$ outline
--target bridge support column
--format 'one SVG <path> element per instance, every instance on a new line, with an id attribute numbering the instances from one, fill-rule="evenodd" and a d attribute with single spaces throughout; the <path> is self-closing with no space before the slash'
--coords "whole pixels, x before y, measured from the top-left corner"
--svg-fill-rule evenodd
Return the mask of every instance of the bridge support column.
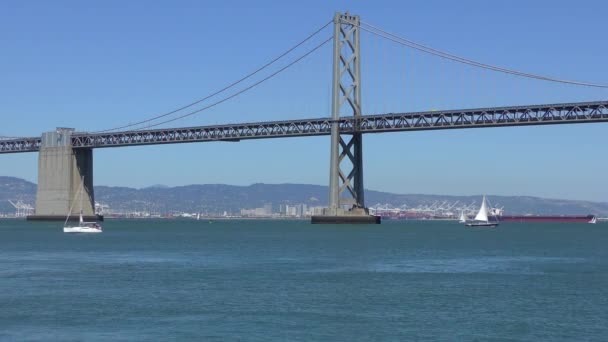
<path id="1" fill-rule="evenodd" d="M 93 175 L 93 149 L 73 149 L 71 142 L 72 129 L 59 128 L 54 132 L 43 133 L 40 147 L 38 165 L 38 186 L 37 190 L 35 214 L 27 217 L 28 220 L 54 221 L 64 221 L 71 207 L 73 212 L 69 220 L 78 220 L 81 200 L 78 191 L 81 181 L 81 177 L 84 177 L 82 208 L 85 220 L 103 220 L 102 216 L 95 215 L 94 204 Z"/>
<path id="2" fill-rule="evenodd" d="M 362 148 L 362 135 L 360 131 L 360 121 L 356 119 L 350 135 L 340 133 L 340 118 L 341 114 L 353 116 L 357 119 L 361 116 L 360 38 L 359 17 L 345 13 L 336 13 L 334 20 L 333 86 L 330 164 L 329 199 L 329 206 L 324 210 L 323 215 L 312 216 L 311 223 L 380 223 L 380 217 L 370 215 L 368 210 L 364 205 L 363 169 Z M 343 192 L 348 197 L 341 197 Z"/>

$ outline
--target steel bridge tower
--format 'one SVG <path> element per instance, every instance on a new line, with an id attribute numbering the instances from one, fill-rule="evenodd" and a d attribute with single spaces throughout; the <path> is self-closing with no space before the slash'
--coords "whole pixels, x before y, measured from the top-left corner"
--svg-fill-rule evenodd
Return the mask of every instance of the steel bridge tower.
<path id="1" fill-rule="evenodd" d="M 362 147 L 362 134 L 360 130 L 360 120 L 362 115 L 361 98 L 360 28 L 360 17 L 346 13 L 336 13 L 334 17 L 332 106 L 329 195 L 329 206 L 325 209 L 322 215 L 312 217 L 312 223 L 380 223 L 379 217 L 371 216 L 364 204 L 363 168 Z M 351 116 L 355 118 L 354 128 L 351 134 L 340 134 L 340 115 Z M 347 197 L 341 197 L 344 192 Z"/>

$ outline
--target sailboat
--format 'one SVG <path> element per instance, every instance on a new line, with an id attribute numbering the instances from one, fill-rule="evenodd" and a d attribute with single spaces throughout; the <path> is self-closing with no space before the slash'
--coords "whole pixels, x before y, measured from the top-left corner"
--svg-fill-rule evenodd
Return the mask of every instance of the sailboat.
<path id="1" fill-rule="evenodd" d="M 102 233 L 102 227 L 96 222 L 84 222 L 83 217 L 83 199 L 84 177 L 82 177 L 80 185 L 78 190 L 78 194 L 80 197 L 80 209 L 79 226 L 67 226 L 73 207 L 73 203 L 65 222 L 63 229 L 64 233 Z"/>
<path id="2" fill-rule="evenodd" d="M 465 226 L 474 227 L 493 227 L 498 226 L 498 221 L 489 221 L 488 214 L 488 207 L 485 194 L 483 196 L 482 203 L 480 208 L 474 220 L 465 222 Z"/>
<path id="3" fill-rule="evenodd" d="M 466 215 L 464 214 L 464 210 L 462 210 L 460 214 L 459 221 L 459 223 L 466 223 L 467 219 Z"/>

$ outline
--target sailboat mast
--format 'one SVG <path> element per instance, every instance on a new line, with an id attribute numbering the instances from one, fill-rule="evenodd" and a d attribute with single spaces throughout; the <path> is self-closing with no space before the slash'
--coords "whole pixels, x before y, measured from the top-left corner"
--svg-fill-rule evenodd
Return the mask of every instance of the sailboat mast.
<path id="1" fill-rule="evenodd" d="M 83 223 L 83 194 L 84 180 L 84 176 L 81 177 L 80 196 L 80 223 Z"/>

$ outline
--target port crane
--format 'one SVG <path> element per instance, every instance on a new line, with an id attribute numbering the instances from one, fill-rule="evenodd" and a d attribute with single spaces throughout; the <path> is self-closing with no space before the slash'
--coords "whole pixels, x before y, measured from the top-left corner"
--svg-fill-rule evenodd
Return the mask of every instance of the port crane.
<path id="1" fill-rule="evenodd" d="M 22 200 L 18 200 L 16 203 L 10 200 L 7 201 L 16 209 L 15 217 L 22 218 L 20 217 L 25 217 L 34 213 L 34 208 L 29 204 L 24 203 Z"/>

